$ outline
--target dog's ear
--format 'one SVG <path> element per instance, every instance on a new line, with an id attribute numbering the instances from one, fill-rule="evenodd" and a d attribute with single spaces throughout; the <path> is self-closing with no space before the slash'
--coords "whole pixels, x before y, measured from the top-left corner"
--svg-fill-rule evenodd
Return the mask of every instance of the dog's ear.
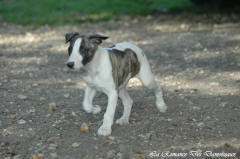
<path id="1" fill-rule="evenodd" d="M 72 40 L 75 36 L 80 35 L 80 33 L 76 32 L 70 32 L 72 33 L 67 33 L 65 36 L 65 42 L 67 43 Z"/>
<path id="2" fill-rule="evenodd" d="M 109 38 L 107 36 L 103 36 L 98 34 L 93 34 L 95 35 L 90 35 L 89 38 L 92 42 L 98 44 L 98 45 L 102 43 L 102 40 L 105 40 Z"/>

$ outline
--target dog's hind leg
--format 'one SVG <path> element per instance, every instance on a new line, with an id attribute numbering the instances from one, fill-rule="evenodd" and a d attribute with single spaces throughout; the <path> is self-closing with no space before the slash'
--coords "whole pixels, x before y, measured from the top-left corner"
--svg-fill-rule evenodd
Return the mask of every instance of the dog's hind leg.
<path id="1" fill-rule="evenodd" d="M 119 96 L 122 101 L 122 103 L 124 107 L 124 109 L 122 117 L 116 121 L 116 123 L 122 125 L 127 124 L 129 123 L 129 119 L 131 112 L 131 110 L 133 102 L 127 91 L 126 87 L 125 87 L 119 90 Z"/>
<path id="2" fill-rule="evenodd" d="M 154 91 L 156 99 L 156 105 L 160 112 L 166 112 L 167 108 L 167 106 L 164 101 L 163 96 L 162 89 L 155 79 L 154 80 L 154 76 L 152 72 L 149 64 L 146 58 L 144 57 L 143 57 L 140 62 L 141 62 L 141 67 L 138 76 L 143 84 L 145 86 L 150 89 Z"/>
<path id="3" fill-rule="evenodd" d="M 96 90 L 88 86 L 87 86 L 85 90 L 85 93 L 83 103 L 83 108 L 86 112 L 96 114 L 100 112 L 101 110 L 100 106 L 96 105 L 93 105 L 92 102 L 96 92 Z"/>

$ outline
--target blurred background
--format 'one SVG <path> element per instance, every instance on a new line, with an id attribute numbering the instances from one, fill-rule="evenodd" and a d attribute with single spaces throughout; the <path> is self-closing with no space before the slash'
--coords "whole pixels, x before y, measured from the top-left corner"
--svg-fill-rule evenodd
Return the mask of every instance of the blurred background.
<path id="1" fill-rule="evenodd" d="M 52 25 L 73 24 L 78 24 L 83 22 L 108 20 L 112 19 L 116 20 L 121 17 L 126 15 L 133 16 L 142 16 L 151 15 L 158 16 L 164 14 L 173 14 L 177 15 L 184 14 L 220 14 L 226 14 L 229 16 L 240 13 L 240 0 L 97 0 L 99 1 L 93 0 L 0 0 L 0 22 L 8 22 L 25 25 L 30 24 L 37 26 L 47 24 Z M 230 20 L 238 21 L 237 17 Z"/>

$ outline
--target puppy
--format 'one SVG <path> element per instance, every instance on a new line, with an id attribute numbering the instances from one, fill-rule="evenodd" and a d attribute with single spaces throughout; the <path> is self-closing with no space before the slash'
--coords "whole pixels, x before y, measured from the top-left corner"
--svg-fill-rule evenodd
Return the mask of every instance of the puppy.
<path id="1" fill-rule="evenodd" d="M 65 36 L 66 43 L 70 42 L 68 50 L 69 57 L 67 62 L 67 66 L 72 69 L 79 70 L 83 73 L 81 76 L 83 80 L 87 84 L 83 102 L 83 108 L 86 112 L 96 114 L 100 112 L 101 108 L 97 105 L 93 105 L 92 101 L 95 95 L 96 91 L 100 91 L 104 93 L 108 96 L 108 105 L 104 117 L 102 126 L 98 130 L 98 134 L 105 136 L 110 135 L 112 130 L 111 127 L 113 123 L 118 97 L 121 99 L 124 107 L 124 111 L 122 117 L 115 122 L 121 125 L 129 123 L 129 119 L 133 102 L 126 89 L 129 79 L 133 77 L 138 77 L 145 86 L 155 92 L 156 101 L 156 105 L 160 112 L 166 112 L 167 107 L 163 99 L 162 90 L 158 83 L 155 80 L 149 64 L 147 58 L 139 47 L 127 42 L 118 43 L 109 48 L 102 48 L 100 45 L 102 41 L 108 39 L 108 37 L 96 34 L 97 35 L 82 35 L 76 32 L 68 33 Z"/>

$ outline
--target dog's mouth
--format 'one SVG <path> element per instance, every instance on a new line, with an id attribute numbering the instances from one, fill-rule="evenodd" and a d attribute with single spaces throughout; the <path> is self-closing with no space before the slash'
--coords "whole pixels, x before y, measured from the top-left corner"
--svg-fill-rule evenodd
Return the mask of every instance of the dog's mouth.
<path id="1" fill-rule="evenodd" d="M 76 72 L 78 72 L 82 75 L 86 75 L 88 72 L 86 68 L 83 67 L 81 68 Z"/>
<path id="2" fill-rule="evenodd" d="M 82 76 L 87 75 L 88 72 L 86 68 L 82 67 L 80 69 L 74 68 L 69 68 L 67 72 L 70 73 L 71 72 L 75 72 L 81 75 Z"/>

